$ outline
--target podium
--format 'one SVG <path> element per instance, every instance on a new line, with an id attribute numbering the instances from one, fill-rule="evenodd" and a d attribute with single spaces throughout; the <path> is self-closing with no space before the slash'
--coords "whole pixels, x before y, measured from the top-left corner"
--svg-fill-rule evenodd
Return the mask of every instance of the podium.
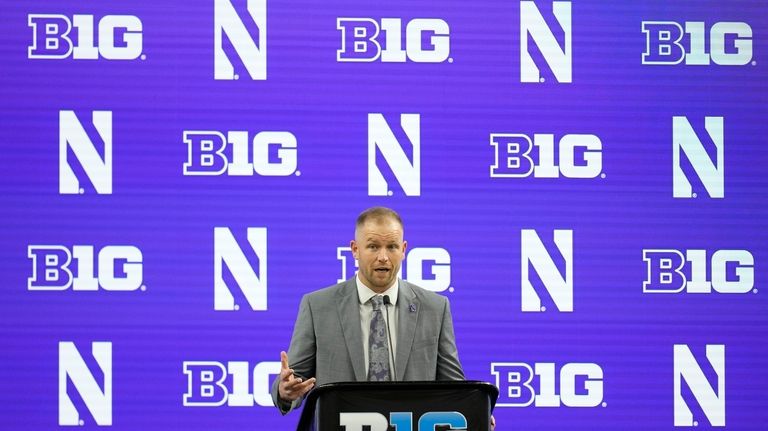
<path id="1" fill-rule="evenodd" d="M 317 387 L 307 395 L 297 431 L 409 431 L 430 431 L 453 430 L 490 431 L 490 416 L 498 395 L 498 389 L 489 383 L 476 381 L 428 381 L 424 382 L 357 382 L 328 384 Z"/>

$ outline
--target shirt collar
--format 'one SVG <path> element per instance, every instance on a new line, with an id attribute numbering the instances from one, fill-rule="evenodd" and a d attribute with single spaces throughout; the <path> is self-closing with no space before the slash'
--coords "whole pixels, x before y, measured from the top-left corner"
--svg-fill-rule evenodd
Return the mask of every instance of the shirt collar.
<path id="1" fill-rule="evenodd" d="M 365 304 L 374 296 L 379 295 L 368 287 L 361 279 L 358 272 L 356 276 L 356 284 L 358 296 L 360 304 Z M 393 305 L 397 304 L 399 285 L 399 279 L 396 279 L 392 286 L 391 286 L 380 295 L 388 295 Z"/>

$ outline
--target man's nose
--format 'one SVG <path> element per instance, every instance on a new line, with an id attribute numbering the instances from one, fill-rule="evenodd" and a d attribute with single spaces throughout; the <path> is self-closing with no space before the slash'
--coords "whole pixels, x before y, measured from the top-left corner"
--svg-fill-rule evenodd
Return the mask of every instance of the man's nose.
<path id="1" fill-rule="evenodd" d="M 382 249 L 378 254 L 377 257 L 378 260 L 384 262 L 389 260 L 389 257 L 385 250 Z"/>

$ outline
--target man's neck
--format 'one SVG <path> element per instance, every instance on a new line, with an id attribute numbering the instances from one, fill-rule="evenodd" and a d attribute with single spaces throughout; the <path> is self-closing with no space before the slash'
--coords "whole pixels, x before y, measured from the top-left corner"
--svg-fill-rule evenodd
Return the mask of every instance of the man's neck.
<path id="1" fill-rule="evenodd" d="M 358 273 L 356 276 L 356 279 L 359 284 L 365 287 L 375 293 L 380 295 L 389 290 L 398 283 L 398 279 L 397 278 L 388 286 L 384 288 L 378 288 L 378 289 L 370 287 L 369 285 L 362 280 Z"/>

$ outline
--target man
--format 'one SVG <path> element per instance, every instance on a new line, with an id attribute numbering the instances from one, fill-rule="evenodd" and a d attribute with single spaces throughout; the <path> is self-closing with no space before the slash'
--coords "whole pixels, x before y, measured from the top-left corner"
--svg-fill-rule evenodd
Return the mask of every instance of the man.
<path id="1" fill-rule="evenodd" d="M 302 299 L 288 354 L 281 352 L 281 371 L 271 390 L 274 403 L 284 415 L 299 406 L 305 394 L 316 385 L 344 381 L 393 381 L 464 380 L 464 374 L 458 357 L 449 304 L 446 298 L 397 278 L 408 244 L 403 239 L 403 224 L 399 215 L 389 208 L 375 207 L 363 212 L 357 219 L 354 239 L 350 244 L 354 257 L 358 260 L 359 269 L 355 278 L 306 295 Z"/>

